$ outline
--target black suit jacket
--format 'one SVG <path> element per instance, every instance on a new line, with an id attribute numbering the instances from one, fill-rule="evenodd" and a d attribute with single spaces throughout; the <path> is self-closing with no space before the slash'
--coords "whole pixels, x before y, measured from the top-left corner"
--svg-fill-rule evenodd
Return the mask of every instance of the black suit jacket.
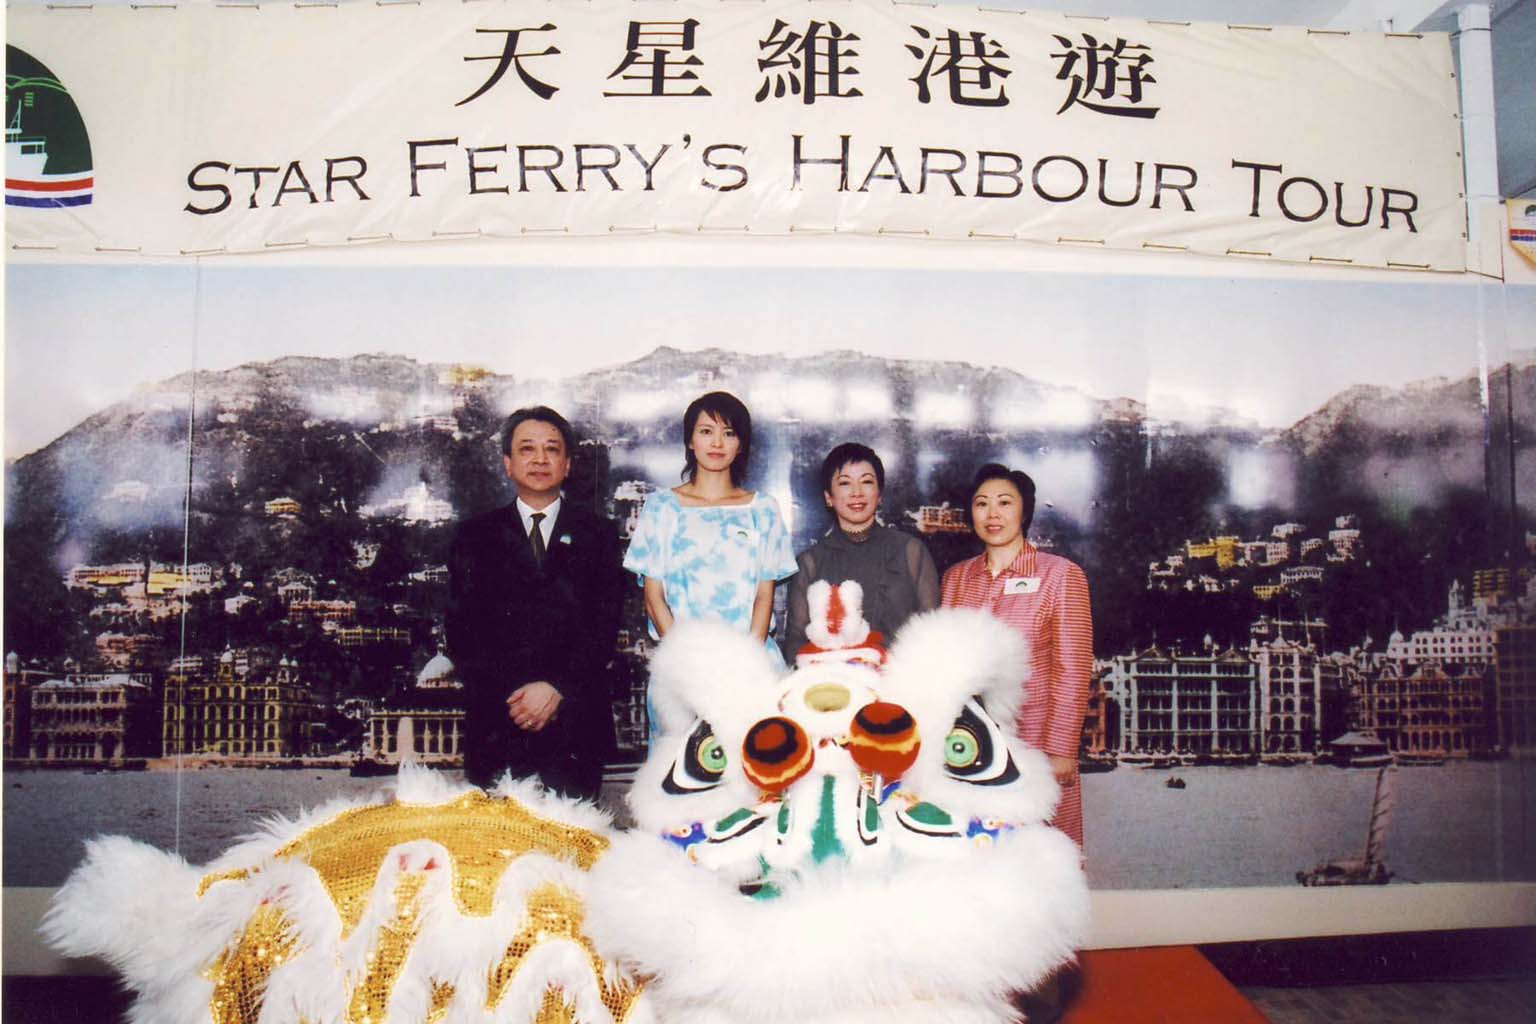
<path id="1" fill-rule="evenodd" d="M 446 629 L 447 649 L 466 687 L 465 767 L 470 780 L 485 785 L 508 768 L 518 775 L 539 774 L 548 786 L 593 797 L 613 738 L 608 664 L 614 656 L 624 577 L 615 523 L 573 506 L 565 499 L 552 528 L 546 521 L 546 557 L 539 566 L 515 503 L 467 520 L 457 530 L 450 552 L 450 592 Z M 524 732 L 509 720 L 505 701 L 520 685 L 537 680 L 548 681 L 562 693 L 562 702 L 554 719 L 539 733 Z"/>

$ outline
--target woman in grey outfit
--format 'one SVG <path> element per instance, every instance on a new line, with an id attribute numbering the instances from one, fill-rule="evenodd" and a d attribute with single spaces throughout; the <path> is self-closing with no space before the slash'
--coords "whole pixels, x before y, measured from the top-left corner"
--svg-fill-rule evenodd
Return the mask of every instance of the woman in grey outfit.
<path id="1" fill-rule="evenodd" d="M 883 633 L 888 643 L 910 615 L 939 606 L 940 579 L 933 559 L 921 539 L 875 521 L 884 485 L 884 467 L 876 452 L 864 445 L 850 442 L 836 446 L 825 459 L 820 473 L 825 502 L 837 520 L 834 528 L 797 558 L 799 570 L 792 580 L 788 598 L 788 618 L 784 652 L 789 665 L 806 641 L 805 631 L 809 617 L 806 592 L 817 579 L 835 583 L 856 579 L 863 589 L 863 613 L 872 630 Z"/>

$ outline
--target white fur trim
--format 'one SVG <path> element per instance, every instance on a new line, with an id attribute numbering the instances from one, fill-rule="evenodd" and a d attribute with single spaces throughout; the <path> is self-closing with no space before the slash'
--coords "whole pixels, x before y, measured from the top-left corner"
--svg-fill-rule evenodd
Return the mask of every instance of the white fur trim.
<path id="1" fill-rule="evenodd" d="M 711 1020 L 710 1011 L 739 1024 L 781 1024 L 785 1021 L 863 1019 L 874 1007 L 907 1014 L 889 1019 L 915 1020 L 913 1009 L 949 1003 L 968 1007 L 961 1015 L 926 1019 L 1002 1022 L 1014 1019 L 1006 1001 L 1010 991 L 1030 988 L 1070 958 L 1086 935 L 1088 896 L 1076 845 L 1055 830 L 1032 826 L 1007 835 L 967 860 L 960 885 L 954 863 L 906 861 L 877 872 L 814 871 L 773 902 L 748 899 L 692 865 L 662 841 L 639 835 L 621 837 L 592 874 L 588 929 L 600 947 L 656 978 L 651 988 L 661 1020 Z"/>

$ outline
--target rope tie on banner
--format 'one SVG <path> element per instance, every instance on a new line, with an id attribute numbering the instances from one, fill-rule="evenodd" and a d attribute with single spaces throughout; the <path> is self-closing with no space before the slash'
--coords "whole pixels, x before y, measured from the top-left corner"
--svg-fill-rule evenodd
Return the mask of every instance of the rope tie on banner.
<path id="1" fill-rule="evenodd" d="M 931 235 L 930 229 L 912 229 L 890 228 L 882 226 L 876 230 L 876 236 L 886 236 L 927 237 Z"/>
<path id="2" fill-rule="evenodd" d="M 175 3 L 166 3 L 164 4 L 131 4 L 129 5 L 132 10 L 175 10 L 179 5 Z"/>
<path id="3" fill-rule="evenodd" d="M 649 226 L 637 226 L 609 225 L 608 231 L 613 234 L 652 234 L 659 233 L 660 229 L 657 225 L 653 224 Z"/>
<path id="4" fill-rule="evenodd" d="M 1056 240 L 1056 244 L 1098 246 L 1105 246 L 1106 242 L 1102 239 L 1086 239 L 1065 237 L 1059 236 Z"/>
<path id="5" fill-rule="evenodd" d="M 268 241 L 263 243 L 265 248 L 270 249 L 301 247 L 309 245 L 309 240 L 306 238 L 301 240 L 284 242 Z"/>
<path id="6" fill-rule="evenodd" d="M 1314 255 L 1308 257 L 1308 262 L 1350 265 L 1355 262 L 1353 259 L 1321 256 Z"/>
<path id="7" fill-rule="evenodd" d="M 1181 252 L 1187 252 L 1189 248 L 1187 245 L 1177 245 L 1145 241 L 1141 244 L 1143 249 L 1150 249 L 1162 251 Z"/>
<path id="8" fill-rule="evenodd" d="M 532 227 L 524 226 L 519 229 L 519 233 L 523 235 L 565 234 L 569 234 L 569 226 L 543 227 Z"/>
<path id="9" fill-rule="evenodd" d="M 1273 253 L 1267 251 L 1247 250 L 1228 248 L 1225 253 L 1226 255 L 1247 256 L 1263 257 L 1268 258 L 1273 256 Z"/>
<path id="10" fill-rule="evenodd" d="M 1323 36 L 1348 36 L 1352 33 L 1348 30 L 1319 29 L 1308 27 L 1305 33 L 1310 36 L 1314 35 Z"/>
<path id="11" fill-rule="evenodd" d="M 1148 19 L 1146 23 L 1150 25 L 1157 25 L 1167 27 L 1190 27 L 1193 23 L 1189 21 L 1166 20 L 1156 19 Z"/>
<path id="12" fill-rule="evenodd" d="M 480 237 L 484 232 L 478 228 L 470 231 L 441 231 L 434 229 L 431 234 L 433 238 L 446 238 L 459 239 Z"/>
<path id="13" fill-rule="evenodd" d="M 1225 26 L 1230 30 L 1239 31 L 1273 32 L 1273 26 L 1234 24 L 1229 23 Z"/>
<path id="14" fill-rule="evenodd" d="M 365 243 L 394 240 L 395 236 L 391 233 L 366 236 L 348 236 L 345 240 L 349 243 Z"/>
<path id="15" fill-rule="evenodd" d="M 416 6 L 420 6 L 420 0 L 375 0 L 376 6 L 383 7 L 412 5 Z"/>
<path id="16" fill-rule="evenodd" d="M 819 234 L 838 234 L 840 229 L 835 225 L 829 228 L 817 227 L 799 226 L 791 224 L 788 228 L 789 233 L 799 233 L 816 235 Z"/>
<path id="17" fill-rule="evenodd" d="M 981 6 L 977 6 L 977 11 L 983 13 L 1013 14 L 1020 15 L 1025 15 L 1029 13 L 1028 11 L 1015 9 L 1003 9 Z M 892 0 L 898 4 L 901 0 Z"/>
<path id="18" fill-rule="evenodd" d="M 217 247 L 206 249 L 183 249 L 179 250 L 180 255 L 184 256 L 195 257 L 224 254 L 228 252 L 228 247 Z"/>
<path id="19" fill-rule="evenodd" d="M 50 3 L 44 6 L 49 10 L 92 10 L 95 5 L 91 3 L 77 4 Z"/>
<path id="20" fill-rule="evenodd" d="M 1388 260 L 1385 265 L 1388 269 L 1411 270 L 1417 270 L 1426 271 L 1431 269 L 1431 265 L 1427 264 L 1407 263 Z"/>
<path id="21" fill-rule="evenodd" d="M 968 231 L 966 237 L 970 239 L 1017 241 L 1018 237 L 1017 233 L 1006 234 L 983 232 L 979 232 L 973 229 Z"/>
<path id="22" fill-rule="evenodd" d="M 60 247 L 56 244 L 43 244 L 13 243 L 11 247 L 13 251 L 56 251 Z"/>
<path id="23" fill-rule="evenodd" d="M 142 246 L 132 247 L 119 247 L 99 246 L 94 247 L 94 251 L 101 253 L 134 254 L 142 253 Z"/>
<path id="24" fill-rule="evenodd" d="M 712 226 L 700 224 L 696 228 L 696 232 L 701 233 L 742 234 L 750 234 L 751 230 L 750 225 L 730 226 Z"/>
<path id="25" fill-rule="evenodd" d="M 260 4 L 255 2 L 247 3 L 218 3 L 214 5 L 219 8 L 232 9 L 260 10 Z"/>

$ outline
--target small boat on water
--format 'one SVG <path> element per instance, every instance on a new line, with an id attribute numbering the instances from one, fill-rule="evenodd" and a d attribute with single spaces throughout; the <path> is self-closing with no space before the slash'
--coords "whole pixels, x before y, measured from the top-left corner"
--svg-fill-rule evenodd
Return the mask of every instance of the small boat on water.
<path id="1" fill-rule="evenodd" d="M 1395 801 L 1394 781 L 1397 768 L 1383 767 L 1378 770 L 1365 846 L 1362 856 L 1323 862 L 1309 870 L 1297 871 L 1296 876 L 1298 883 L 1308 887 L 1365 884 L 1385 884 L 1393 877 L 1384 860 L 1385 841 L 1391 823 Z"/>
<path id="2" fill-rule="evenodd" d="M 1187 788 L 1187 784 L 1183 778 L 1175 775 L 1168 778 L 1164 783 L 1165 788 L 1181 790 Z"/>
<path id="3" fill-rule="evenodd" d="M 398 765 L 379 761 L 372 758 L 359 756 L 349 767 L 349 775 L 353 777 L 368 778 L 394 775 L 398 773 Z"/>

